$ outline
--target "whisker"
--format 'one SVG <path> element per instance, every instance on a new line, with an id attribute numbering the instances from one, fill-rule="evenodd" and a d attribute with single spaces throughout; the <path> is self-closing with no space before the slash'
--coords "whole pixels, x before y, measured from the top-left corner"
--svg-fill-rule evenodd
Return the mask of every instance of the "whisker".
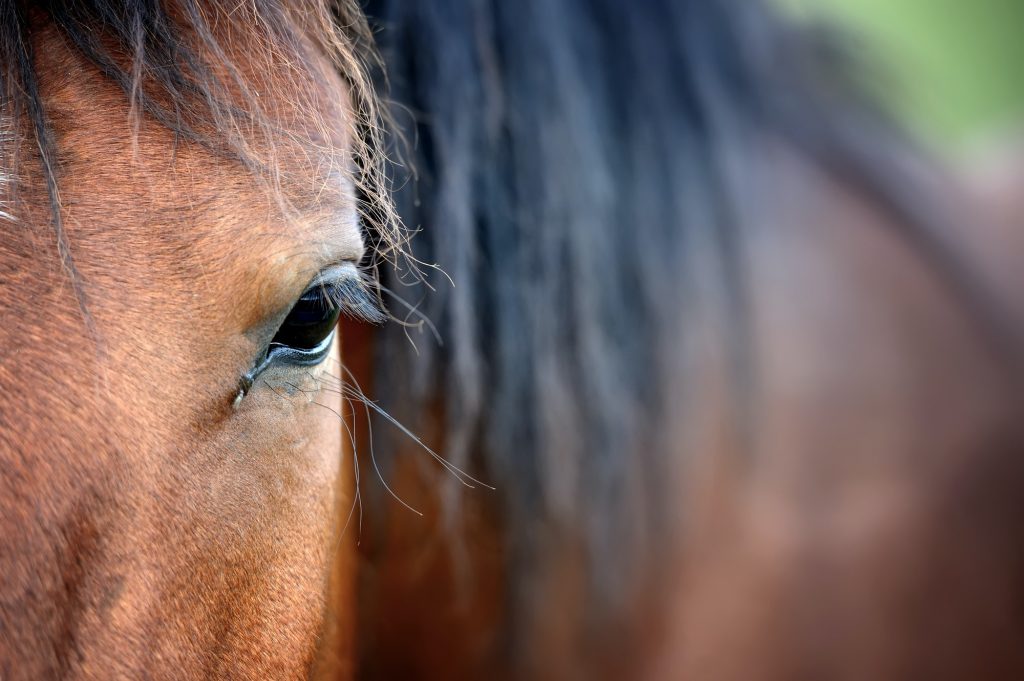
<path id="1" fill-rule="evenodd" d="M 474 483 L 493 490 L 495 488 L 472 477 L 436 453 L 403 425 L 379 406 L 371 401 L 361 392 L 346 384 L 342 384 L 341 389 L 325 388 L 320 389 L 339 394 L 347 398 L 358 400 L 381 415 L 426 451 L 455 477 L 460 483 L 469 488 L 476 489 Z"/>
<path id="2" fill-rule="evenodd" d="M 327 405 L 322 404 L 310 399 L 311 403 L 329 410 L 338 417 L 349 436 L 352 448 L 353 468 L 355 492 L 352 505 L 335 544 L 334 553 L 336 554 L 351 522 L 357 504 L 359 509 L 357 532 L 357 547 L 361 542 L 363 508 L 361 496 L 360 479 L 356 440 L 353 432 L 342 415 Z M 283 399 L 288 399 L 265 379 L 263 383 L 276 394 Z M 351 400 L 349 403 L 351 409 Z"/>
<path id="3" fill-rule="evenodd" d="M 362 517 L 362 505 L 359 484 L 358 458 L 356 455 L 356 444 L 354 434 L 342 415 L 329 406 L 311 399 L 310 403 L 323 407 L 338 417 L 349 436 L 352 448 L 355 492 L 353 502 L 345 522 L 338 537 L 335 547 L 335 554 L 340 547 L 341 542 L 350 524 L 357 505 L 359 506 L 359 512 L 357 546 L 361 541 Z"/>
<path id="4" fill-rule="evenodd" d="M 322 387 L 318 389 L 338 394 L 348 399 L 358 400 L 384 418 L 401 432 L 411 439 L 454 476 L 460 483 L 469 488 L 475 489 L 475 483 L 493 490 L 494 488 L 474 478 L 443 458 L 425 444 L 413 433 L 383 409 L 369 400 L 360 392 L 347 385 L 339 389 L 328 387 Z"/>
<path id="5" fill-rule="evenodd" d="M 351 522 L 355 510 L 358 505 L 359 511 L 357 529 L 357 535 L 356 546 L 360 545 L 361 539 L 363 508 L 361 496 L 360 475 L 356 440 L 354 432 L 345 419 L 339 416 L 349 437 L 351 447 L 354 485 L 354 498 L 345 523 L 340 532 L 335 548 L 336 553 Z M 327 406 L 314 401 L 313 403 L 328 408 Z M 350 400 L 348 408 L 352 408 Z M 356 410 L 352 409 L 353 417 Z"/>
<path id="6" fill-rule="evenodd" d="M 373 439 L 373 432 L 371 413 L 364 399 L 363 405 L 367 422 L 367 438 L 371 462 L 379 478 L 383 481 L 383 475 L 379 467 L 375 454 Z M 392 492 L 392 496 L 405 506 L 422 517 L 423 513 L 413 508 L 400 499 Z M 351 404 L 352 398 L 346 398 Z"/>
<path id="7" fill-rule="evenodd" d="M 339 362 L 340 368 L 347 374 L 355 388 L 347 385 L 345 387 L 353 391 L 357 397 L 416 443 L 456 477 L 465 487 L 474 488 L 467 480 L 491 490 L 497 489 L 470 475 L 442 457 L 429 447 L 418 437 L 396 419 L 389 414 L 381 407 L 367 398 L 350 370 L 343 364 Z"/>
<path id="8" fill-rule="evenodd" d="M 376 461 L 372 446 L 372 434 L 368 436 L 370 444 L 371 461 L 377 473 L 379 479 L 387 492 L 397 501 L 411 511 L 418 515 L 423 516 L 422 512 L 412 507 L 398 496 L 387 483 Z M 289 382 L 285 382 L 285 384 L 295 390 L 304 394 L 313 394 L 321 390 L 325 390 L 339 394 L 347 399 L 351 399 L 344 392 L 322 387 L 315 391 L 305 390 Z M 330 407 L 310 399 L 311 403 L 329 410 L 334 414 L 344 423 L 344 419 L 337 411 Z"/>

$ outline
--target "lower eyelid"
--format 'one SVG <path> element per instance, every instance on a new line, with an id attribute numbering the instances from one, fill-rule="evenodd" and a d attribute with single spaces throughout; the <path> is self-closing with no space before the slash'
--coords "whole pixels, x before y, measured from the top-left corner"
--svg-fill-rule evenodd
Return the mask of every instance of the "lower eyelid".
<path id="1" fill-rule="evenodd" d="M 288 346 L 272 344 L 261 369 L 272 363 L 284 363 L 302 366 L 308 366 L 318 364 L 328 355 L 331 346 L 337 334 L 336 327 L 318 346 L 305 350 L 294 348 Z"/>

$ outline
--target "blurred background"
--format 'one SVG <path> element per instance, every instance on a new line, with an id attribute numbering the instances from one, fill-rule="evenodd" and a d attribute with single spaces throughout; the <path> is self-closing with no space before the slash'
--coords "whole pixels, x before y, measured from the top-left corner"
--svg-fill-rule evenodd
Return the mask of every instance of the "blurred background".
<path id="1" fill-rule="evenodd" d="M 1020 39 L 1024 20 L 1024 2 L 1016 0 L 782 0 L 797 13 L 826 18 L 853 29 L 860 37 L 869 64 L 886 73 L 887 87 L 881 89 L 891 105 L 919 135 L 940 152 L 956 157 L 983 153 L 1011 138 L 1020 140 L 1024 115 L 1024 78 L 1020 72 L 1024 61 L 1024 40 Z"/>

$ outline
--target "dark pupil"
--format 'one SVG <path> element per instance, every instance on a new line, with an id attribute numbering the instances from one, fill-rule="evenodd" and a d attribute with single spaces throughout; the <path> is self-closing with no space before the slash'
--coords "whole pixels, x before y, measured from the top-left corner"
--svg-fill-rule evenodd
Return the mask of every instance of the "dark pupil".
<path id="1" fill-rule="evenodd" d="M 299 299 L 278 331 L 272 343 L 297 349 L 308 350 L 317 347 L 331 332 L 337 323 L 341 311 L 325 296 L 321 290 L 317 289 L 306 293 Z"/>

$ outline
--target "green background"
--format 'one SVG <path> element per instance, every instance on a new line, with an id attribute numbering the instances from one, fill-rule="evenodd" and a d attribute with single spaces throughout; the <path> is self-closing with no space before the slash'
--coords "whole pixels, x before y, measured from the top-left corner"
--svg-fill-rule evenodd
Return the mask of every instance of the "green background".
<path id="1" fill-rule="evenodd" d="M 873 67 L 881 67 L 885 75 L 879 88 L 896 112 L 904 117 L 924 138 L 951 151 L 963 150 L 1000 134 L 1024 130 L 1024 0 L 783 0 L 799 13 L 830 19 L 853 31 Z"/>

